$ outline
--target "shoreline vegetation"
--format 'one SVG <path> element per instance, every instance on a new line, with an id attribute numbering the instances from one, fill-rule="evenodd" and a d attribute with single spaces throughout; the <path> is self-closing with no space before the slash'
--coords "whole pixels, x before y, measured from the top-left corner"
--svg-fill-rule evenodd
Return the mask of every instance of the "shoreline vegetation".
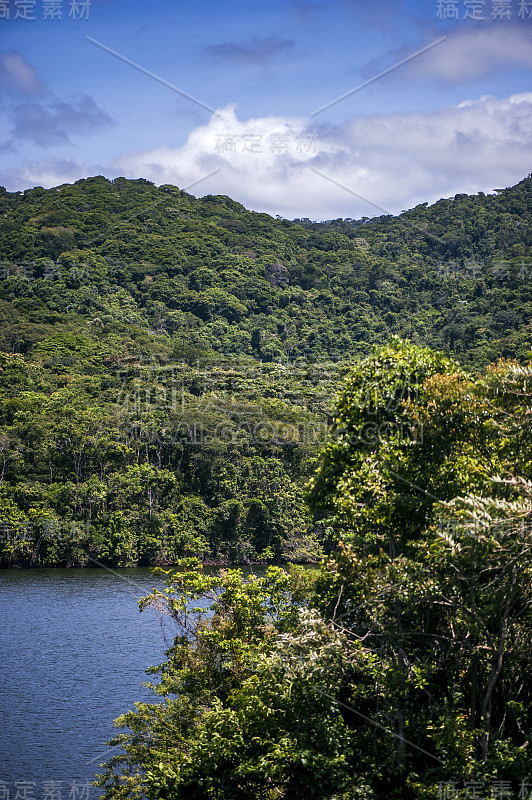
<path id="1" fill-rule="evenodd" d="M 395 339 L 352 368 L 337 395 L 330 435 L 305 490 L 307 502 L 329 531 L 330 553 L 315 570 L 269 566 L 264 575 L 244 575 L 241 569 L 206 570 L 196 558 L 183 559 L 176 569 L 155 571 L 165 586 L 139 601 L 140 611 L 150 606 L 174 619 L 177 634 L 164 662 L 149 672 L 158 676 L 153 703 L 143 703 L 114 721 L 120 732 L 109 743 L 115 750 L 94 783 L 105 790 L 104 800 L 135 798 L 178 800 L 313 796 L 322 800 L 436 800 L 444 796 L 464 797 L 495 797 L 500 786 L 509 800 L 526 797 L 532 771 L 532 755 L 528 747 L 532 704 L 532 686 L 523 678 L 531 669 L 532 605 L 532 365 L 502 359 L 474 378 L 445 354 Z M 386 425 L 387 436 L 367 439 L 367 419 Z M 401 437 L 401 420 L 417 428 L 415 441 Z"/>
<path id="2" fill-rule="evenodd" d="M 232 562 L 220 559 L 218 560 L 201 560 L 199 563 L 206 568 L 229 569 L 235 569 L 259 567 L 267 568 L 271 566 L 282 568 L 288 567 L 290 565 L 304 567 L 318 566 L 321 562 L 322 558 L 311 561 L 287 561 L 278 563 L 264 560 L 260 561 Z M 20 563 L 12 564 L 8 566 L 0 567 L 0 571 L 7 570 L 69 569 L 69 570 L 92 569 L 104 569 L 109 568 L 109 564 L 97 563 L 92 562 L 78 565 L 45 565 L 33 563 Z M 172 562 L 144 565 L 132 564 L 113 567 L 113 569 L 136 569 L 140 568 L 153 569 L 178 569 L 180 561 L 173 563 Z"/>

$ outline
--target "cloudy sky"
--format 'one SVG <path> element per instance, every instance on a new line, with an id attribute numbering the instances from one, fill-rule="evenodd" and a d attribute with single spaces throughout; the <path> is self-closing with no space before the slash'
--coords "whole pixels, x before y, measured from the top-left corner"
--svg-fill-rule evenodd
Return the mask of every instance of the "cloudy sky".
<path id="1" fill-rule="evenodd" d="M 0 0 L 0 183 L 13 192 L 37 185 L 50 187 L 91 175 L 144 177 L 158 184 L 171 183 L 198 195 L 225 193 L 252 209 L 288 218 L 328 219 L 393 213 L 460 192 L 474 193 L 512 185 L 532 172 L 532 0 L 231 0 L 224 1 L 142 0 Z"/>

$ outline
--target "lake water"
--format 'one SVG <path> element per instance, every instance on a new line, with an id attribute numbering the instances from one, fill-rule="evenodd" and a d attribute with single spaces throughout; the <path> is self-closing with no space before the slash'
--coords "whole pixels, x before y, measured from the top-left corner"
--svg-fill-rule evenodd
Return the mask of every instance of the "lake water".
<path id="1" fill-rule="evenodd" d="M 111 756 L 111 749 L 104 744 L 114 735 L 113 719 L 135 706 L 134 701 L 161 701 L 141 682 L 157 679 L 144 673 L 147 668 L 162 662 L 176 632 L 173 621 L 150 608 L 139 614 L 137 600 L 151 591 L 156 582 L 147 569 L 103 570 L 42 569 L 38 570 L 0 570 L 0 799 L 5 800 L 92 800 L 101 794 L 98 788 L 87 786 L 102 762 Z"/>

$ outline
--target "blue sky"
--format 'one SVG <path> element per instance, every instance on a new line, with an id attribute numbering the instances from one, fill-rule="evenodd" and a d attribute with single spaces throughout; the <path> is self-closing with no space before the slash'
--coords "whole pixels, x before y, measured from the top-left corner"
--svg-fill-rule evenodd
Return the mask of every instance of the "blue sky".
<path id="1" fill-rule="evenodd" d="M 73 3 L 69 0 L 0 0 L 0 184 L 15 192 L 35 185 L 54 186 L 94 174 L 146 178 L 158 184 L 171 183 L 197 194 L 227 194 L 253 209 L 292 218 L 299 216 L 321 219 L 393 213 L 460 192 L 490 191 L 517 182 L 532 171 L 532 1 L 522 0 L 361 0 L 240 2 L 140 2 L 136 0 L 96 0 Z"/>

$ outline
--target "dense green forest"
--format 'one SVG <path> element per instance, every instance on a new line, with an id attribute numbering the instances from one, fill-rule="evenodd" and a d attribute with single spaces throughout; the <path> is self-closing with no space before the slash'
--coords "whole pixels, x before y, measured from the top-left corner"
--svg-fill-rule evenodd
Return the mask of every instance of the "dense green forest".
<path id="1" fill-rule="evenodd" d="M 48 190 L 38 187 L 14 194 L 0 189 L 0 418 L 0 566 L 169 564 L 184 556 L 219 562 L 310 562 L 334 548 L 338 530 L 329 521 L 331 499 L 311 511 L 301 491 L 312 477 L 331 424 L 331 401 L 344 377 L 394 336 L 441 351 L 474 375 L 502 356 L 524 363 L 532 349 L 532 231 L 532 178 L 492 195 L 460 195 L 393 216 L 359 220 L 289 221 L 250 211 L 224 195 L 196 198 L 172 185 L 157 187 L 147 181 L 96 177 Z M 325 496 L 332 480 L 322 471 L 316 480 Z M 372 437 L 383 438 L 380 423 Z"/>
<path id="2" fill-rule="evenodd" d="M 158 672 L 156 703 L 142 703 L 119 719 L 114 754 L 99 778 L 106 800 L 263 800 L 313 798 L 317 800 L 467 800 L 526 800 L 532 794 L 532 757 L 529 738 L 532 722 L 532 452 L 531 444 L 532 366 L 502 359 L 475 378 L 446 355 L 395 339 L 355 365 L 343 383 L 335 404 L 331 432 L 305 491 L 310 505 L 339 544 L 317 569 L 270 567 L 264 577 L 245 576 L 237 569 L 213 571 L 192 558 L 182 560 L 176 569 L 158 570 L 164 584 L 139 603 L 169 614 L 177 626 L 177 636 Z"/>
<path id="3" fill-rule="evenodd" d="M 142 703 L 118 720 L 117 748 L 98 779 L 107 800 L 374 800 L 531 797 L 532 542 L 531 353 L 532 177 L 512 188 L 420 206 L 397 217 L 319 222 L 276 219 L 247 210 L 225 196 L 195 198 L 175 187 L 97 177 L 61 187 L 0 194 L 0 384 L 0 566 L 156 565 L 163 587 L 141 601 L 171 616 L 178 633 L 157 673 L 156 703 Z M 270 564 L 264 577 L 244 576 L 234 562 Z"/>

